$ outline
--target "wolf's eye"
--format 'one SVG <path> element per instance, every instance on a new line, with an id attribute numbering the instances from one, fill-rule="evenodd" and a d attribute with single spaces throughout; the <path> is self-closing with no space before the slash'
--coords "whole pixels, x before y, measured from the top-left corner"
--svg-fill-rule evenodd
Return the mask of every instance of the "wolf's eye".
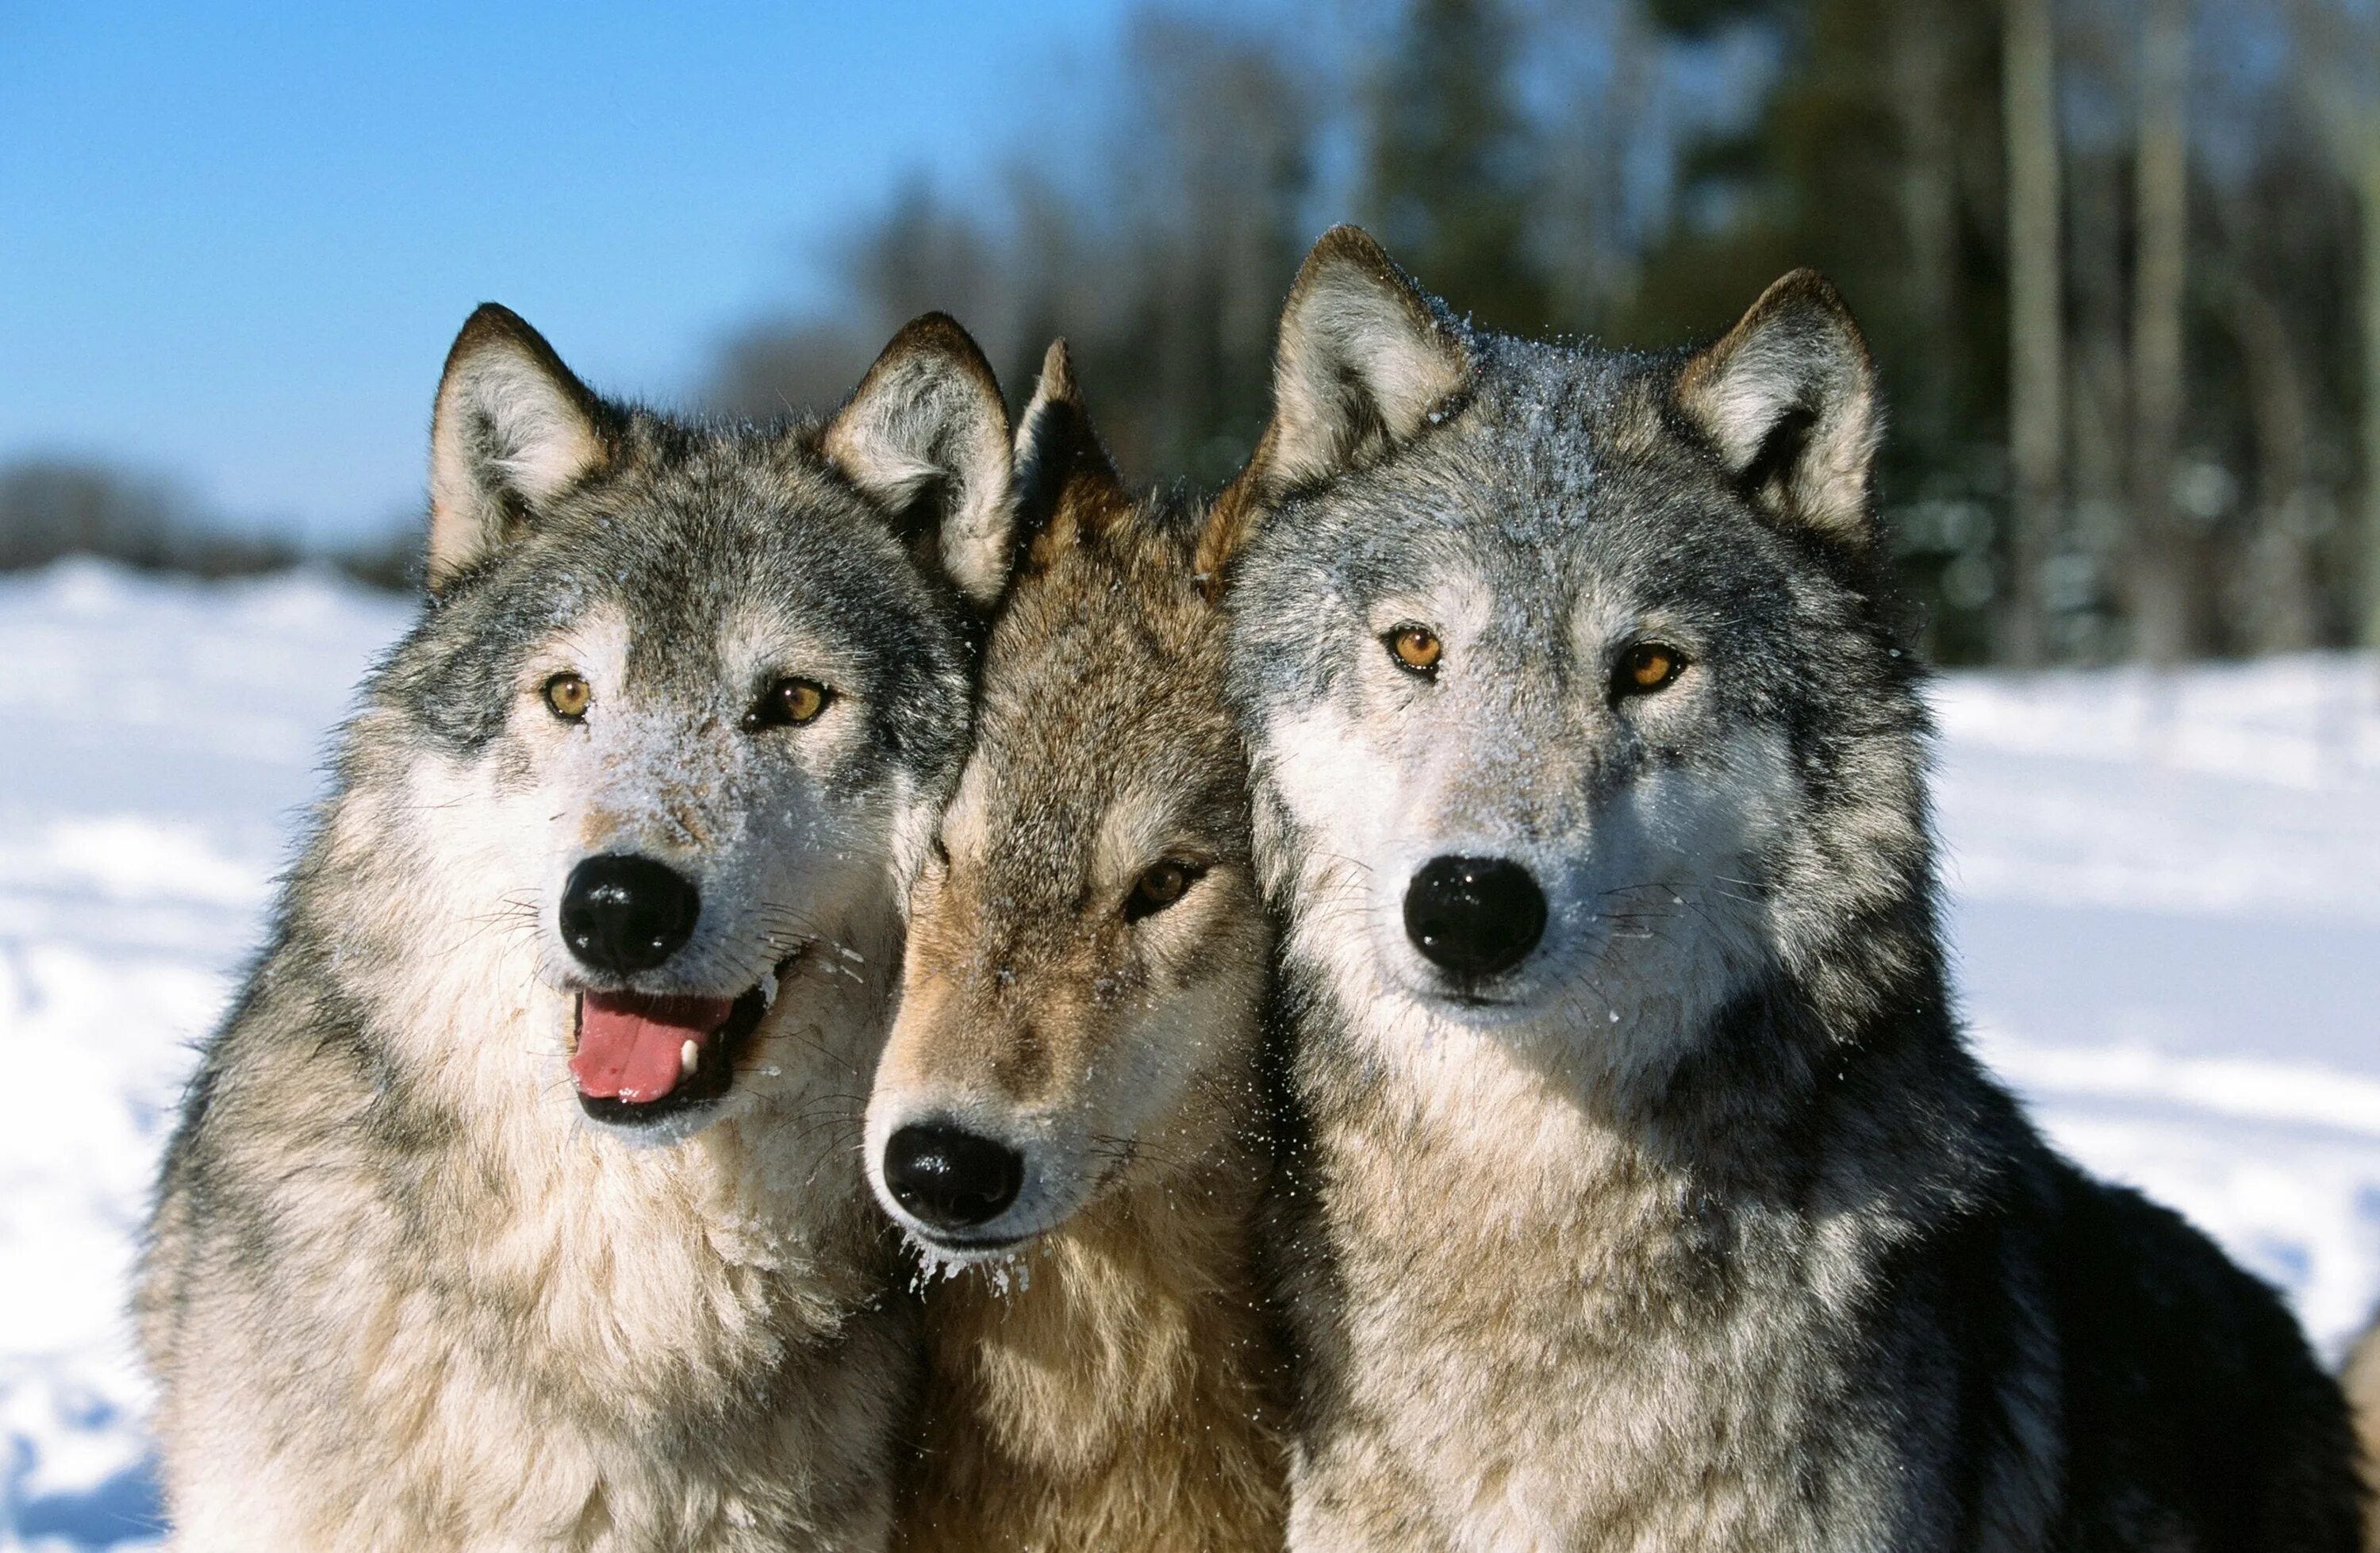
<path id="1" fill-rule="evenodd" d="M 1203 870 L 1196 865 L 1179 860 L 1161 860 L 1143 873 L 1124 903 L 1123 913 L 1127 921 L 1136 921 L 1161 911 L 1181 899 Z"/>
<path id="2" fill-rule="evenodd" d="M 772 683 L 744 718 L 744 726 L 748 731 L 781 726 L 801 726 L 815 720 L 832 702 L 834 694 L 829 688 L 810 679 L 788 677 Z"/>
<path id="3" fill-rule="evenodd" d="M 1442 655 L 1442 643 L 1437 634 L 1426 627 L 1415 623 L 1395 627 L 1385 639 L 1392 656 L 1402 668 L 1419 677 L 1432 677 Z"/>
<path id="4" fill-rule="evenodd" d="M 591 703 L 591 690 L 585 679 L 575 673 L 565 672 L 552 677 L 542 687 L 543 697 L 550 709 L 556 716 L 568 721 L 582 719 Z"/>
<path id="5" fill-rule="evenodd" d="M 1643 694 L 1662 689 L 1673 681 L 1685 666 L 1684 655 L 1676 649 L 1659 642 L 1639 642 L 1623 653 L 1615 674 L 1614 691 L 1620 697 Z"/>

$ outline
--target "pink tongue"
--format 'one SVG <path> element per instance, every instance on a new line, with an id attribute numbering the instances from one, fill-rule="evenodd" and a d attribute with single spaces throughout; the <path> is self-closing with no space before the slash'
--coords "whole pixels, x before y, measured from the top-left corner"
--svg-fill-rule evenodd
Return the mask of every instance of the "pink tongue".
<path id="1" fill-rule="evenodd" d="M 728 1020 L 735 1005 L 731 999 L 588 993 L 583 996 L 577 1046 L 569 1064 L 582 1095 L 641 1104 L 662 1098 L 674 1090 L 682 1076 L 682 1051 L 688 1039 L 704 1048 L 710 1035 Z"/>

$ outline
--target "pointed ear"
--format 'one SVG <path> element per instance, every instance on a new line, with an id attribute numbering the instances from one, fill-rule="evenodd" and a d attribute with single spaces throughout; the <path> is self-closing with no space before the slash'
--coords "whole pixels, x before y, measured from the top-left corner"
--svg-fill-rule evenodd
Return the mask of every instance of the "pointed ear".
<path id="1" fill-rule="evenodd" d="M 953 319 L 937 312 L 916 319 L 894 336 L 823 433 L 823 452 L 856 486 L 892 511 L 918 555 L 978 605 L 994 603 L 1002 589 L 1012 557 L 1014 524 L 1009 422 L 996 378 L 976 342 Z"/>
<path id="2" fill-rule="evenodd" d="M 1245 546 L 1267 502 L 1302 484 L 1365 466 L 1419 435 L 1470 383 L 1471 346 L 1440 302 L 1419 288 L 1367 233 L 1351 225 L 1327 231 L 1308 254 L 1291 289 L 1277 332 L 1272 418 L 1247 465 L 1216 499 L 1198 546 L 1196 567 L 1211 594 L 1230 559 Z"/>
<path id="3" fill-rule="evenodd" d="M 1268 484 L 1277 491 L 1366 464 L 1422 433 L 1433 413 L 1464 386 L 1471 366 L 1469 347 L 1441 304 L 1416 287 L 1366 232 L 1343 225 L 1326 233 L 1307 256 L 1293 287 L 1278 329 L 1272 420 L 1260 450 Z"/>
<path id="4" fill-rule="evenodd" d="M 1728 335 L 1687 362 L 1675 384 L 1677 406 L 1713 445 L 1730 474 L 1775 522 L 1805 528 L 1833 542 L 1864 548 L 1875 535 L 1870 474 L 1883 429 L 1875 368 L 1864 339 L 1834 286 L 1815 272 L 1804 268 L 1774 282 Z"/>
<path id="5" fill-rule="evenodd" d="M 1048 347 L 1035 392 L 1020 420 L 1014 448 L 1015 519 L 1028 569 L 1045 569 L 1063 547 L 1098 535 L 1130 512 L 1131 501 L 1084 408 L 1067 344 L 1060 338 Z"/>
<path id="6" fill-rule="evenodd" d="M 431 593 L 442 592 L 462 570 L 528 532 L 540 505 L 604 468 L 611 457 L 619 417 L 569 372 L 545 339 L 509 309 L 489 302 L 471 314 L 448 353 L 433 412 L 430 480 L 431 519 L 425 578 Z"/>

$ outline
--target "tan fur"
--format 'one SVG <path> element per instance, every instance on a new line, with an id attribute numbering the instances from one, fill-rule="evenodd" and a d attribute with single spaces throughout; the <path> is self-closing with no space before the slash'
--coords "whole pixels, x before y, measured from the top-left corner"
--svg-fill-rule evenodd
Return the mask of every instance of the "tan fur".
<path id="1" fill-rule="evenodd" d="M 903 1550 L 1271 1550 L 1282 1546 L 1285 1469 L 1269 1331 L 1248 1258 L 1247 1231 L 1259 1161 L 1232 1151 L 1174 1179 L 1121 1186 L 1048 1236 L 1011 1267 L 964 1269 L 929 1290 L 927 1405 L 910 1497 L 892 1540 Z"/>
<path id="2" fill-rule="evenodd" d="M 1000 1548 L 1249 1550 L 1282 1546 L 1286 1469 L 1271 1329 L 1250 1251 L 1269 1159 L 1257 1128 L 1255 1067 L 1266 954 L 1264 919 L 1249 856 L 1244 766 L 1220 699 L 1222 621 L 1192 579 L 1191 535 L 1130 507 L 1081 421 L 1061 348 L 1055 348 L 1023 436 L 1052 438 L 1054 507 L 988 650 L 978 748 L 942 830 L 948 861 L 929 868 L 916 897 L 903 1004 L 870 1105 L 871 1158 L 904 1119 L 941 1114 L 1029 1148 L 1044 1192 L 1028 1225 L 1040 1238 L 1011 1260 L 953 1270 L 927 1290 L 928 1382 L 917 1466 L 893 1546 L 916 1553 Z M 1175 904 L 1131 924 L 1119 907 L 1146 868 L 1168 857 L 1193 857 L 1205 871 Z"/>
<path id="3" fill-rule="evenodd" d="M 2380 1553 L 2380 1319 L 2375 1319 L 2355 1344 L 2340 1377 L 2352 1411 L 2361 1454 L 2361 1465 L 2367 1492 L 2364 1547 L 2371 1553 Z"/>

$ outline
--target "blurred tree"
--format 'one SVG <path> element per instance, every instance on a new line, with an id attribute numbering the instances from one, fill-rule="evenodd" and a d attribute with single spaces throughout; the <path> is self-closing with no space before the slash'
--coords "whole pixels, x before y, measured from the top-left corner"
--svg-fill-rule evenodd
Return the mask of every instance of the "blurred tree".
<path id="1" fill-rule="evenodd" d="M 1687 147 L 1676 222 L 1657 240 L 1643 289 L 1614 331 L 1649 344 L 1724 327 L 1775 275 L 1802 263 L 1823 269 L 1842 287 L 1875 346 L 1895 420 L 1881 474 L 1904 551 L 1903 581 L 1930 618 L 1929 645 L 1952 660 L 1988 656 L 2008 627 L 1999 602 L 2008 568 L 2001 450 L 2008 360 L 2000 31 L 1997 8 L 1956 0 L 1815 0 L 1797 9 L 1744 0 L 1666 6 L 1687 42 L 1750 27 L 1768 36 L 1782 65 L 1755 120 Z"/>
<path id="2" fill-rule="evenodd" d="M 2359 231 L 2360 275 L 2353 308 L 2358 326 L 2362 544 L 2358 560 L 2362 593 L 2359 636 L 2365 645 L 2380 650 L 2380 7 L 2355 0 L 2296 0 L 2293 13 L 2299 28 L 2304 75 L 2336 161 L 2354 193 Z"/>
<path id="3" fill-rule="evenodd" d="M 1313 70 L 1277 37 L 1173 11 L 1151 8 L 1129 23 L 1112 131 L 1095 140 L 1101 151 L 1073 165 L 1017 166 L 983 210 L 955 207 L 914 185 L 845 243 L 834 266 L 849 303 L 832 326 L 799 318 L 759 321 L 723 346 L 707 395 L 724 408 L 759 415 L 829 404 L 849 389 L 873 350 L 905 319 L 933 307 L 954 313 L 982 343 L 1014 402 L 1025 397 L 1048 339 L 1065 334 L 1119 465 L 1133 476 L 1218 483 L 1234 471 L 1260 432 L 1267 407 L 1272 326 L 1290 277 L 1310 239 L 1314 142 L 1327 103 L 1318 101 Z"/>
<path id="4" fill-rule="evenodd" d="M 828 409 L 849 393 L 883 341 L 851 325 L 803 320 L 772 320 L 747 326 L 721 346 L 704 396 L 717 408 L 735 415 L 762 420 Z"/>
<path id="5" fill-rule="evenodd" d="M 719 346 L 707 397 L 729 412 L 771 417 L 837 402 L 895 327 L 929 308 L 959 315 L 1020 400 L 1050 336 L 1067 335 L 1119 464 L 1136 479 L 1227 479 L 1262 430 L 1275 314 L 1302 252 L 1328 222 L 1360 213 L 1424 282 L 1488 325 L 1663 349 L 1719 332 L 1779 273 L 1811 263 L 1838 280 L 1871 336 L 1893 425 L 1878 475 L 1905 594 L 1922 608 L 1929 650 L 1953 663 L 2292 650 L 2380 635 L 2380 0 L 1403 0 L 1380 7 L 1288 0 L 1266 20 L 1162 0 L 1130 12 L 1114 65 L 1006 170 L 953 198 L 919 180 L 902 188 L 825 254 L 829 297 L 814 310 L 757 320 Z M 238 537 L 166 486 L 103 464 L 51 460 L 0 468 L 0 567 L 89 550 L 148 566 L 232 571 L 286 560 L 290 546 Z M 413 526 L 334 558 L 357 574 L 399 580 L 419 542 Z"/>
<path id="6" fill-rule="evenodd" d="M 1532 223 L 1543 188 L 1544 146 L 1515 101 L 1512 64 L 1514 21 L 1498 0 L 1410 0 L 1370 88 L 1364 206 L 1377 236 L 1409 266 L 1489 328 L 1536 333 L 1551 324 L 1548 282 L 1531 250 Z"/>
<path id="7" fill-rule="evenodd" d="M 953 311 L 975 331 L 1018 398 L 1049 336 L 1067 334 L 1120 465 L 1137 478 L 1225 479 L 1262 428 L 1274 313 L 1302 251 L 1329 220 L 1359 212 L 1423 281 L 1488 325 L 1663 349 L 1723 330 L 1778 274 L 1811 263 L 1840 284 L 1876 347 L 1893 422 L 1879 477 L 1904 586 L 1939 657 L 2009 662 L 2287 648 L 2338 641 L 2355 615 L 2353 532 L 2333 519 L 2350 493 L 2355 406 L 2362 405 L 2363 616 L 2380 639 L 2380 14 L 2370 0 L 1412 0 L 1364 10 L 1293 3 L 1269 28 L 1167 5 L 1135 12 L 1091 132 L 1042 138 L 1030 159 L 957 202 L 914 186 L 857 228 L 833 259 L 840 300 L 821 316 L 761 320 L 721 350 L 713 397 L 759 414 L 839 397 L 892 327 L 928 306 Z"/>
<path id="8" fill-rule="evenodd" d="M 1221 28 L 1175 13 L 1157 12 L 1141 17 L 1127 39 L 1131 79 L 1143 118 L 1141 132 L 1120 142 L 1138 148 L 1111 176 L 1123 219 L 1119 268 L 1133 305 L 1121 328 L 1088 342 L 1082 362 L 1103 404 L 1117 402 L 1124 419 L 1106 418 L 1131 467 L 1214 483 L 1234 472 L 1260 433 L 1269 404 L 1272 331 L 1282 297 L 1313 234 L 1306 210 L 1313 190 L 1313 144 L 1322 114 L 1295 55 L 1264 35 Z"/>
<path id="9" fill-rule="evenodd" d="M 998 256 L 977 219 L 947 208 L 923 181 L 913 181 L 898 191 L 881 217 L 849 233 L 831 258 L 831 271 L 851 305 L 833 322 L 808 319 L 771 320 L 747 327 L 722 345 L 706 397 L 722 410 L 757 418 L 828 410 L 850 392 L 878 350 L 900 325 L 927 312 L 941 311 L 961 317 L 983 337 L 989 318 L 1005 319 L 1010 287 Z"/>
<path id="10" fill-rule="evenodd" d="M 102 461 L 33 457 L 0 467 L 0 571 L 28 569 L 72 555 L 94 556 L 149 570 L 176 570 L 212 577 L 241 575 L 287 567 L 298 556 L 296 545 L 274 536 L 239 533 L 208 517 L 170 483 Z"/>
<path id="11" fill-rule="evenodd" d="M 2218 370 L 2205 376 L 2217 385 L 2234 374 L 2243 423 L 2226 431 L 2222 396 L 2201 395 L 2195 416 L 2208 442 L 2228 442 L 2228 461 L 2251 471 L 2250 495 L 2216 540 L 2231 553 L 2215 569 L 2217 647 L 2255 652 L 2302 651 L 2346 635 L 2350 594 L 2325 579 L 2350 570 L 2330 553 L 2353 537 L 2338 522 L 2345 450 L 2351 441 L 2349 383 L 2353 362 L 2336 322 L 2354 310 L 2352 194 L 2329 166 L 2302 103 L 2286 98 L 2257 104 L 2253 126 L 2259 159 L 2240 176 L 2213 181 L 2206 202 L 2215 230 L 2202 264 L 2213 324 L 2205 340 Z"/>
<path id="12" fill-rule="evenodd" d="M 2189 166 L 2185 116 L 2192 31 L 2190 0 L 2143 0 L 2138 98 L 2139 126 L 2135 153 L 2135 245 L 2131 373 L 2132 446 L 2127 581 L 2136 651 L 2160 666 L 2179 663 L 2194 647 L 2195 590 L 2203 577 L 2194 535 L 2176 508 L 2177 450 L 2183 410 Z"/>
<path id="13" fill-rule="evenodd" d="M 2009 588 L 2002 610 L 1999 649 L 2004 660 L 2020 666 L 2038 666 L 2047 654 L 2047 613 L 2044 595 L 2050 556 L 2062 525 L 2065 459 L 2063 254 L 2061 240 L 2060 147 L 2054 26 L 2050 0 L 2005 0 L 2003 109 L 2008 165 L 2010 524 Z"/>
<path id="14" fill-rule="evenodd" d="M 167 486 L 102 464 L 36 458 L 0 470 L 0 569 L 18 569 L 74 553 L 104 555 L 143 567 L 161 567 L 166 563 L 170 533 L 181 523 L 180 501 Z"/>

